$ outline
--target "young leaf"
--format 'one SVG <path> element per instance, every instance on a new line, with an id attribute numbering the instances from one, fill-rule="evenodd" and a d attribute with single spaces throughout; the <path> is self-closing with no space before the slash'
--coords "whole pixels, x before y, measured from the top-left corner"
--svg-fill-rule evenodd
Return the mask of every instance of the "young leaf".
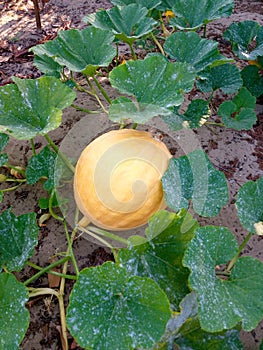
<path id="1" fill-rule="evenodd" d="M 114 39 L 114 35 L 108 31 L 101 30 L 91 26 L 81 30 L 77 29 L 73 29 L 65 31 L 59 31 L 57 38 L 44 44 L 38 45 L 31 49 L 37 56 L 41 57 L 46 55 L 54 59 L 59 64 L 66 67 L 72 71 L 79 72 L 84 72 L 88 75 L 94 75 L 98 67 L 108 66 L 114 57 L 115 55 L 115 50 L 112 44 Z"/>
<path id="2" fill-rule="evenodd" d="M 67 312 L 67 324 L 71 333 L 76 339 L 79 345 L 86 348 L 105 350 L 111 349 L 118 350 L 128 350 L 141 347 L 146 348 L 151 346 L 160 339 L 165 330 L 166 324 L 171 315 L 168 299 L 164 293 L 152 279 L 135 276 L 130 276 L 125 269 L 121 268 L 110 262 L 107 262 L 101 266 L 82 270 L 77 281 L 72 290 L 69 304 Z"/>
<path id="3" fill-rule="evenodd" d="M 129 44 L 130 44 L 135 40 L 152 31 L 157 24 L 158 23 L 151 18 L 147 17 L 148 11 L 146 7 L 142 7 L 141 5 L 132 3 L 126 6 L 121 7 L 115 6 L 108 10 L 103 10 L 99 12 L 91 14 L 86 15 L 83 20 L 93 25 L 94 27 L 113 32 L 117 38 Z"/>
<path id="4" fill-rule="evenodd" d="M 171 158 L 168 168 L 162 179 L 162 183 L 165 194 L 166 204 L 176 212 L 182 208 L 188 208 L 190 198 L 193 203 L 193 208 L 195 212 L 202 216 L 210 217 L 218 215 L 219 212 L 222 207 L 227 204 L 228 198 L 228 192 L 227 183 L 224 174 L 213 167 L 206 154 L 201 150 L 196 150 L 188 154 L 177 159 Z"/>
<path id="5" fill-rule="evenodd" d="M 241 76 L 243 80 L 243 84 L 251 93 L 253 95 L 256 97 L 260 97 L 263 93 L 263 76 L 259 74 L 259 68 L 253 65 L 249 65 L 244 68 L 241 72 Z"/>
<path id="6" fill-rule="evenodd" d="M 197 82 L 197 86 L 201 91 L 206 92 L 216 91 L 214 90 L 220 89 L 227 94 L 231 94 L 237 92 L 243 83 L 240 73 L 237 67 L 228 63 L 223 65 L 217 66 L 211 68 L 207 68 L 200 73 L 200 78 Z"/>
<path id="7" fill-rule="evenodd" d="M 181 104 L 183 100 L 183 93 L 191 90 L 194 83 L 195 76 L 193 72 L 191 72 L 188 65 L 179 62 L 171 63 L 161 56 L 151 56 L 143 60 L 133 61 L 129 61 L 124 64 L 117 67 L 112 70 L 109 76 L 111 85 L 121 92 L 131 96 L 135 96 L 138 102 L 138 121 L 147 119 L 144 112 L 146 109 L 146 114 L 152 117 L 163 108 L 164 109 Z M 124 109 L 120 119 L 127 118 L 125 116 Z M 129 111 L 131 105 L 128 103 Z M 151 108 L 153 112 L 151 114 Z"/>
<path id="8" fill-rule="evenodd" d="M 231 42 L 233 51 L 239 58 L 246 60 L 256 60 L 258 56 L 263 56 L 263 36 L 262 38 L 263 28 L 258 23 L 254 21 L 247 20 L 245 21 L 232 23 L 224 33 L 223 38 Z M 256 47 L 251 50 L 250 45 L 255 39 L 257 37 Z"/>
<path id="9" fill-rule="evenodd" d="M 236 205 L 239 219 L 241 223 L 246 230 L 255 234 L 258 233 L 255 224 L 263 222 L 263 176 L 256 181 L 249 181 L 242 186 L 239 190 L 237 196 Z"/>
<path id="10" fill-rule="evenodd" d="M 39 154 L 30 158 L 28 165 L 26 169 L 26 179 L 29 184 L 33 184 L 37 182 L 41 177 L 45 177 L 49 179 L 44 183 L 44 188 L 48 191 L 55 187 L 54 180 L 54 170 L 57 154 L 50 150 L 48 146 L 41 150 Z"/>
<path id="11" fill-rule="evenodd" d="M 227 59 L 219 53 L 217 48 L 218 44 L 217 42 L 201 38 L 196 32 L 176 32 L 168 37 L 164 45 L 164 50 L 171 58 L 176 59 L 176 61 L 188 63 L 189 65 L 193 66 L 196 72 L 203 70 L 214 62 L 220 60 L 224 61 Z"/>
<path id="12" fill-rule="evenodd" d="M 34 137 L 38 134 L 44 135 L 50 131 L 56 129 L 61 123 L 62 109 L 70 106 L 76 96 L 75 92 L 68 88 L 64 84 L 54 77 L 49 77 L 45 76 L 34 80 L 28 79 L 21 79 L 13 77 L 15 84 L 4 85 L 0 89 L 0 125 L 4 126 L 11 133 L 14 138 L 27 140 Z"/>
<path id="13" fill-rule="evenodd" d="M 208 332 L 217 332 L 227 329 L 233 328 L 237 323 L 242 322 L 243 330 L 250 331 L 255 328 L 263 316 L 263 301 L 262 297 L 263 289 L 263 263 L 256 259 L 249 257 L 243 257 L 239 258 L 232 269 L 229 279 L 222 279 L 216 276 L 215 270 L 218 265 L 227 263 L 230 260 L 237 254 L 238 246 L 237 242 L 233 234 L 226 227 L 218 227 L 209 226 L 196 229 L 195 236 L 189 245 L 184 257 L 183 264 L 191 270 L 189 281 L 190 287 L 196 292 L 199 306 L 198 313 L 202 329 Z"/>
<path id="14" fill-rule="evenodd" d="M 0 303 L 1 307 L 0 320 L 0 348 L 4 350 L 18 350 L 19 345 L 23 338 L 29 325 L 29 312 L 25 306 L 25 304 L 28 300 L 28 293 L 26 287 L 21 283 L 17 281 L 15 277 L 11 274 L 7 273 L 0 273 Z"/>
<path id="15" fill-rule="evenodd" d="M 169 125 L 170 129 L 175 131 L 183 128 L 198 128 L 202 126 L 206 122 L 210 115 L 210 111 L 208 102 L 204 100 L 200 99 L 196 99 L 191 101 L 186 112 L 183 114 L 179 113 L 177 108 L 175 108 L 174 113 L 164 116 L 163 115 L 163 120 Z"/>
<path id="16" fill-rule="evenodd" d="M 185 250 L 193 236 L 195 230 L 198 226 L 197 222 L 185 211 L 176 214 L 165 211 L 160 211 L 153 216 L 149 222 L 149 226 L 146 230 L 146 234 L 149 241 L 139 245 L 135 245 L 131 244 L 129 248 L 125 249 L 120 249 L 118 256 L 118 260 L 123 267 L 131 274 L 146 277 L 150 277 L 155 280 L 158 284 L 166 293 L 174 308 L 178 309 L 180 301 L 189 291 L 187 282 L 189 271 L 182 266 L 182 260 Z"/>
<path id="17" fill-rule="evenodd" d="M 0 268 L 4 266 L 10 271 L 20 271 L 23 267 L 28 259 L 32 256 L 34 249 L 38 242 L 38 227 L 36 221 L 36 214 L 34 213 L 24 214 L 17 217 L 9 210 L 3 212 L 0 216 Z"/>
<path id="18" fill-rule="evenodd" d="M 227 128 L 232 128 L 238 130 L 249 130 L 255 124 L 257 120 L 257 116 L 254 111 L 256 102 L 256 97 L 252 96 L 250 92 L 246 88 L 242 87 L 239 91 L 237 95 L 230 101 L 225 101 L 219 106 L 218 113 L 219 116 L 222 116 L 222 120 Z"/>
<path id="19" fill-rule="evenodd" d="M 161 4 L 162 1 L 160 0 L 111 0 L 111 2 L 113 5 L 124 6 L 132 4 L 142 5 L 140 6 L 145 7 L 149 10 L 153 10 L 152 9 L 156 8 L 157 5 Z"/>
<path id="20" fill-rule="evenodd" d="M 170 20 L 170 24 L 180 29 L 192 29 L 197 28 L 213 20 L 223 17 L 227 17 L 231 15 L 234 4 L 234 0 L 222 0 L 218 1 L 210 0 L 187 0 L 189 1 L 181 0 L 176 0 L 173 4 L 171 9 L 176 16 Z"/>

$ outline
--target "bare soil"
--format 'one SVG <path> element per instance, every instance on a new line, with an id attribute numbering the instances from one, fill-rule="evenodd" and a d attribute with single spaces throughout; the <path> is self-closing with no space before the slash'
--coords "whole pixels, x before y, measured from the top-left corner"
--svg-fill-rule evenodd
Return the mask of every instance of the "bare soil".
<path id="1" fill-rule="evenodd" d="M 10 83 L 12 75 L 22 78 L 36 78 L 41 74 L 33 65 L 33 55 L 28 51 L 30 47 L 54 38 L 59 30 L 85 27 L 81 20 L 85 14 L 94 12 L 101 8 L 111 8 L 111 1 L 79 0 L 45 0 L 40 3 L 42 30 L 37 32 L 35 19 L 33 2 L 25 0 L 0 1 L 0 85 Z M 201 219 L 202 225 L 207 223 L 229 227 L 241 243 L 246 233 L 237 219 L 233 202 L 233 198 L 242 184 L 249 180 L 255 180 L 263 175 L 263 100 L 257 100 L 257 109 L 258 121 L 250 131 L 239 131 L 217 128 L 203 128 L 195 132 L 196 137 L 202 145 L 215 167 L 224 172 L 227 178 L 231 195 L 230 203 L 227 207 L 223 208 L 219 216 L 212 220 Z M 60 324 L 57 300 L 48 296 L 35 298 L 28 303 L 31 316 L 30 326 L 20 349 L 25 350 L 61 350 L 60 335 Z M 250 19 L 258 21 L 263 26 L 263 0 L 256 1 L 236 0 L 234 14 L 229 18 L 221 19 L 208 25 L 207 32 L 208 37 L 219 42 L 220 51 L 225 54 L 231 56 L 230 49 L 222 39 L 222 33 L 231 22 Z M 41 266 L 46 266 L 55 254 L 60 253 L 66 250 L 66 243 L 65 236 L 60 224 L 51 218 L 40 229 L 38 246 L 32 261 Z M 39 217 L 45 212 L 38 207 L 38 198 L 47 194 L 37 185 L 32 187 L 25 185 L 13 193 L 6 195 L 1 206 L 1 212 L 12 206 L 16 216 L 34 210 Z M 74 249 L 80 269 L 85 267 L 98 265 L 112 258 L 110 251 L 80 237 L 74 244 Z M 9 162 L 15 165 L 26 166 L 31 155 L 30 142 L 11 139 L 7 151 L 10 156 Z M 60 128 L 51 133 L 53 140 L 59 145 L 78 121 L 85 116 L 82 112 L 78 112 L 69 107 L 63 114 L 63 122 Z M 245 350 L 257 350 L 263 337 L 263 321 L 253 332 L 241 332 Z M 248 255 L 258 258 L 263 261 L 263 238 L 255 235 L 244 250 L 244 255 Z M 17 276 L 21 281 L 25 280 L 36 272 L 31 268 L 26 268 Z M 51 283 L 46 276 L 35 281 L 34 287 L 46 287 Z M 85 108 L 94 109 L 94 101 L 81 100 L 83 96 L 79 96 L 79 104 L 83 103 Z M 226 97 L 219 93 L 214 101 L 219 105 Z M 69 335 L 70 349 L 80 349 Z M 40 137 L 36 144 L 38 149 L 46 144 Z M 72 287 L 72 283 L 68 282 L 66 288 L 67 298 Z M 169 145 L 170 151 L 176 153 L 173 145 Z M 156 128 L 160 126 L 157 121 Z"/>

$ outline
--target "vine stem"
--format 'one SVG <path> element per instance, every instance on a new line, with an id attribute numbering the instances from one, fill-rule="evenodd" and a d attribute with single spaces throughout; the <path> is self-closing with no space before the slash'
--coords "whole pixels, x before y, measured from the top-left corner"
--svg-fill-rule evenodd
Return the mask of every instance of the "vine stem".
<path id="1" fill-rule="evenodd" d="M 95 91 L 94 87 L 91 82 L 87 77 L 86 80 L 93 94 L 93 95 L 96 99 L 101 108 L 102 108 L 103 112 L 107 113 L 107 111 L 104 106 L 96 92 L 96 89 Z"/>
<path id="2" fill-rule="evenodd" d="M 51 264 L 44 268 L 41 268 L 41 270 L 30 278 L 24 282 L 25 287 L 26 286 L 38 278 L 42 275 L 50 270 L 55 267 L 64 263 L 70 259 L 70 256 L 67 256 Z M 28 265 L 34 267 L 34 269 L 36 265 L 32 266 L 32 263 L 28 262 L 27 263 Z"/>
<path id="3" fill-rule="evenodd" d="M 112 102 L 110 98 L 104 89 L 94 75 L 93 77 L 92 77 L 97 87 L 104 97 L 109 104 L 113 103 Z"/>
<path id="4" fill-rule="evenodd" d="M 48 272 L 48 274 L 54 275 L 59 277 L 63 277 L 68 279 L 77 280 L 77 277 L 73 275 L 64 274 L 54 271 L 50 270 L 46 272 Z M 27 265 L 37 270 L 41 271 L 44 269 L 39 266 L 29 261 L 28 260 Z M 50 268 L 50 265 L 49 266 Z"/>
<path id="5" fill-rule="evenodd" d="M 111 249 L 113 249 L 113 248 L 110 243 L 107 242 L 107 241 L 100 237 L 96 234 L 81 226 L 77 226 L 77 227 L 80 231 L 84 232 L 88 235 L 94 238 L 99 241 L 107 247 Z M 88 239 L 84 236 L 82 236 L 86 239 Z"/>
<path id="6" fill-rule="evenodd" d="M 239 247 L 239 248 L 236 255 L 234 257 L 230 262 L 226 270 L 226 272 L 230 272 L 237 260 L 241 252 L 244 248 L 253 234 L 253 233 L 250 232 L 245 238 L 244 240 Z"/>
<path id="7" fill-rule="evenodd" d="M 73 104 L 70 106 L 76 109 L 76 110 L 84 112 L 88 114 L 98 114 L 99 111 L 92 111 L 81 107 L 74 104 Z"/>
<path id="8" fill-rule="evenodd" d="M 161 45 L 153 33 L 151 32 L 150 34 L 152 39 L 158 48 L 161 53 L 165 56 L 164 50 L 163 49 Z"/>
<path id="9" fill-rule="evenodd" d="M 107 238 L 109 238 L 118 242 L 123 243 L 127 245 L 128 245 L 128 241 L 126 239 L 119 236 L 110 232 L 103 230 L 93 226 L 90 226 L 89 229 L 89 231 L 93 231 L 91 232 L 98 234 Z"/>
<path id="10" fill-rule="evenodd" d="M 55 144 L 51 138 L 46 134 L 44 136 L 47 141 L 49 144 L 54 150 L 58 155 L 64 162 L 67 166 L 73 173 L 75 172 L 75 168 L 74 167 L 70 162 L 68 158 L 63 154 Z"/>
<path id="11" fill-rule="evenodd" d="M 132 44 L 130 43 L 127 44 L 129 45 L 131 52 L 132 56 L 134 60 L 137 60 L 137 57 Z"/>
<path id="12" fill-rule="evenodd" d="M 18 185 L 11 187 L 1 190 L 1 192 L 5 193 L 3 192 L 9 192 L 14 190 L 20 187 L 24 182 L 20 182 Z"/>
<path id="13" fill-rule="evenodd" d="M 32 151 L 34 156 L 36 156 L 36 152 L 35 147 L 34 140 L 32 137 L 30 140 Z"/>

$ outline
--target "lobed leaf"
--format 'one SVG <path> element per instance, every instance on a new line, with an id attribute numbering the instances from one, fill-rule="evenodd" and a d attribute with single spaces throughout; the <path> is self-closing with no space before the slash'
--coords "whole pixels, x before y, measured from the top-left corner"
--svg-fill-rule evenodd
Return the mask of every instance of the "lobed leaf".
<path id="1" fill-rule="evenodd" d="M 233 234 L 226 227 L 218 227 L 208 226 L 197 229 L 194 237 L 187 248 L 183 262 L 183 264 L 191 270 L 189 281 L 190 288 L 196 291 L 199 306 L 198 313 L 202 329 L 208 332 L 217 332 L 227 329 L 231 329 L 241 321 L 245 331 L 250 331 L 255 328 L 263 316 L 263 302 L 262 298 L 263 286 L 263 263 L 256 259 L 249 257 L 242 257 L 237 260 L 228 279 L 221 279 L 216 274 L 216 267 L 229 261 L 237 254 L 238 248 L 237 242 Z"/>
<path id="2" fill-rule="evenodd" d="M 123 7 L 115 6 L 108 10 L 103 10 L 96 13 L 86 15 L 83 20 L 91 24 L 95 27 L 100 29 L 109 31 L 115 34 L 116 38 L 117 38 L 129 44 L 131 44 L 135 39 L 147 34 L 152 31 L 157 24 L 158 23 L 151 18 L 147 17 L 148 11 L 146 7 L 141 6 L 141 4 L 133 3 Z"/>
<path id="3" fill-rule="evenodd" d="M 251 93 L 253 95 L 256 97 L 260 97 L 263 93 L 263 79 L 262 75 L 259 74 L 259 68 L 254 65 L 250 65 L 245 67 L 244 68 L 241 72 L 241 76 L 243 80 L 243 84 Z"/>
<path id="4" fill-rule="evenodd" d="M 191 101 L 186 112 L 183 114 L 178 113 L 178 108 L 175 108 L 173 113 L 165 116 L 163 116 L 163 120 L 169 125 L 170 129 L 175 131 L 179 130 L 183 128 L 198 128 L 202 126 L 206 122 L 210 115 L 209 103 L 207 101 L 200 99 L 196 99 Z"/>
<path id="5" fill-rule="evenodd" d="M 57 156 L 57 154 L 50 150 L 48 146 L 41 150 L 39 154 L 31 157 L 28 163 L 26 170 L 26 179 L 29 184 L 34 184 L 42 177 L 48 178 L 44 184 L 44 188 L 48 191 L 55 187 L 54 173 L 54 169 Z"/>
<path id="6" fill-rule="evenodd" d="M 30 317 L 29 312 L 25 306 L 25 304 L 29 299 L 27 290 L 25 286 L 21 283 L 17 281 L 15 277 L 11 274 L 7 273 L 0 273 L 0 349 L 17 350 L 19 345 L 23 338 L 29 325 L 29 319 Z"/>
<path id="7" fill-rule="evenodd" d="M 249 181 L 242 186 L 239 190 L 237 196 L 236 205 L 239 219 L 242 225 L 246 230 L 255 234 L 258 233 L 255 224 L 260 223 L 262 224 L 263 220 L 263 176 L 256 181 Z"/>
<path id="8" fill-rule="evenodd" d="M 156 281 L 160 287 L 164 290 L 174 308 L 178 309 L 180 301 L 189 291 L 187 282 L 189 271 L 182 266 L 182 260 L 184 252 L 190 241 L 193 237 L 195 229 L 198 227 L 198 224 L 185 210 L 177 214 L 164 211 L 160 211 L 151 217 L 148 228 L 146 230 L 146 234 L 148 241 L 138 245 L 132 241 L 129 248 L 120 249 L 118 256 L 118 261 L 130 274 L 145 277 L 149 277 Z"/>
<path id="9" fill-rule="evenodd" d="M 219 106 L 218 113 L 219 116 L 222 116 L 222 120 L 227 128 L 232 128 L 238 130 L 247 130 L 251 129 L 254 124 L 255 124 L 257 120 L 257 116 L 254 111 L 256 102 L 256 97 L 252 96 L 250 92 L 244 87 L 239 90 L 237 95 L 230 101 L 225 101 Z"/>
<path id="10" fill-rule="evenodd" d="M 219 212 L 222 207 L 227 204 L 228 198 L 228 191 L 226 179 L 223 173 L 215 169 L 209 160 L 206 154 L 201 150 L 196 150 L 188 154 L 177 159 L 171 158 L 168 168 L 162 179 L 163 188 L 167 205 L 175 211 L 177 211 L 183 208 L 188 208 L 190 198 L 192 201 L 194 211 L 200 215 L 203 216 L 209 217 L 218 215 Z"/>
<path id="11" fill-rule="evenodd" d="M 127 108 L 125 105 L 125 100 L 117 100 L 123 103 L 122 107 L 119 103 L 117 111 L 122 112 L 119 117 L 119 120 L 126 118 L 125 111 L 126 109 L 131 116 L 130 110 L 135 115 L 137 110 L 137 121 L 146 120 L 160 113 L 167 113 L 167 108 L 181 104 L 183 100 L 183 93 L 191 90 L 194 83 L 195 75 L 190 69 L 188 65 L 179 62 L 173 63 L 168 62 L 164 57 L 154 55 L 143 60 L 133 61 L 129 61 L 124 64 L 117 67 L 112 70 L 109 76 L 110 82 L 112 86 L 121 92 L 131 96 L 135 96 L 138 102 L 138 108 L 133 106 L 131 101 L 127 101 Z M 115 108 L 114 112 L 110 110 L 111 115 L 114 115 L 113 120 L 117 121 L 115 117 L 117 114 Z"/>
<path id="12" fill-rule="evenodd" d="M 148 10 L 152 10 L 152 9 L 156 8 L 157 5 L 161 4 L 162 1 L 160 0 L 111 0 L 111 3 L 114 5 L 122 6 L 126 6 L 131 4 L 135 4 L 140 5 L 147 8 Z"/>
<path id="13" fill-rule="evenodd" d="M 214 91 L 218 89 L 222 90 L 225 94 L 231 94 L 236 92 L 242 87 L 243 83 L 240 73 L 237 67 L 228 63 L 223 65 L 213 67 L 209 67 L 200 73 L 200 78 L 197 82 L 197 86 L 201 91 L 205 92 L 209 92 Z"/>
<path id="14" fill-rule="evenodd" d="M 67 312 L 67 324 L 71 333 L 76 339 L 79 345 L 85 348 L 105 350 L 111 349 L 120 350 L 128 350 L 140 347 L 147 348 L 151 346 L 160 339 L 165 330 L 165 326 L 171 315 L 168 299 L 164 293 L 152 279 L 135 276 L 131 276 L 122 268 L 108 261 L 101 266 L 91 268 L 87 268 L 81 271 L 79 278 L 72 290 L 69 304 Z"/>
<path id="15" fill-rule="evenodd" d="M 31 49 L 38 57 L 42 57 L 42 60 L 46 60 L 46 56 L 50 57 L 61 66 L 65 66 L 70 70 L 76 72 L 81 72 L 87 75 L 94 75 L 98 67 L 108 66 L 111 62 L 115 55 L 115 50 L 112 44 L 114 37 L 112 33 L 91 26 L 81 30 L 77 29 L 73 29 L 65 31 L 59 31 L 56 39 L 46 42 L 45 44 L 37 45 Z"/>
<path id="16" fill-rule="evenodd" d="M 224 33 L 223 38 L 231 42 L 233 51 L 239 58 L 246 60 L 255 60 L 259 56 L 263 56 L 263 25 L 261 28 L 258 23 L 254 21 L 247 20 L 239 22 L 236 23 L 232 23 Z M 256 39 L 256 47 L 252 49 L 250 48 L 250 44 Z"/>
<path id="17" fill-rule="evenodd" d="M 33 255 L 34 249 L 38 242 L 38 227 L 36 221 L 36 214 L 34 213 L 24 214 L 17 217 L 9 210 L 3 212 L 0 216 L 0 267 L 4 266 L 10 271 L 20 271 L 24 266 L 27 260 Z"/>
<path id="18" fill-rule="evenodd" d="M 194 67 L 195 71 L 198 72 L 205 69 L 208 66 L 217 61 L 225 61 L 226 59 L 219 52 L 217 47 L 218 43 L 214 41 L 206 39 L 202 39 L 197 33 L 193 32 L 175 32 L 166 39 L 164 46 L 164 50 L 171 58 L 175 59 L 180 62 L 184 62 Z"/>
<path id="19" fill-rule="evenodd" d="M 43 135 L 56 128 L 61 124 L 62 110 L 71 105 L 76 95 L 71 89 L 67 87 L 55 77 L 50 77 L 46 76 L 34 80 L 30 79 L 21 79 L 13 77 L 15 84 L 4 85 L 0 89 L 0 125 L 5 127 L 15 138 L 27 140 L 32 138 L 39 134 Z"/>
<path id="20" fill-rule="evenodd" d="M 213 20 L 218 19 L 222 17 L 227 17 L 231 15 L 234 5 L 234 0 L 222 0 L 218 1 L 210 0 L 190 0 L 186 1 L 182 0 L 178 0 L 173 2 L 171 10 L 172 10 L 176 16 L 170 20 L 170 24 L 180 29 L 195 29 Z"/>

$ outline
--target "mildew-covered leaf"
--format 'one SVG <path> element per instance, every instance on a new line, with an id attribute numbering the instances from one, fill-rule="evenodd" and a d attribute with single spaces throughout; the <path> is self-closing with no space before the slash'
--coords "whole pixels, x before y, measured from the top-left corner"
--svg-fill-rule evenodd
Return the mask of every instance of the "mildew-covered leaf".
<path id="1" fill-rule="evenodd" d="M 167 113 L 167 109 L 173 106 L 180 105 L 183 100 L 183 93 L 191 90 L 194 83 L 195 75 L 190 69 L 188 65 L 180 62 L 171 63 L 161 56 L 151 56 L 143 60 L 133 61 L 128 61 L 124 64 L 117 67 L 112 70 L 109 76 L 111 85 L 122 93 L 133 96 L 137 99 L 138 106 L 133 107 L 127 100 L 127 111 L 137 112 L 138 117 L 138 121 L 142 118 L 146 120 L 158 114 Z M 118 107 L 121 113 L 119 120 L 125 118 L 125 100 L 117 100 L 123 103 L 123 106 L 117 104 L 114 108 Z M 114 115 L 117 115 L 116 111 L 114 109 Z M 113 111 L 110 110 L 111 115 L 113 115 Z"/>
<path id="2" fill-rule="evenodd" d="M 247 231 L 257 234 L 258 233 L 256 229 L 255 224 L 263 222 L 263 176 L 256 181 L 249 181 L 242 186 L 239 190 L 237 196 L 236 205 L 239 219 L 241 223 Z"/>
<path id="3" fill-rule="evenodd" d="M 256 60 L 258 56 L 263 56 L 263 25 L 261 28 L 258 22 L 248 20 L 232 23 L 224 33 L 223 38 L 231 42 L 233 52 L 240 58 L 244 60 Z M 257 46 L 253 45 L 253 50 L 250 46 L 255 39 L 256 41 L 256 45 Z"/>
<path id="4" fill-rule="evenodd" d="M 233 234 L 226 227 L 221 227 L 206 226 L 197 229 L 194 237 L 187 249 L 182 263 L 191 270 L 189 281 L 190 288 L 196 292 L 199 306 L 198 313 L 202 329 L 208 332 L 218 332 L 226 329 L 230 329 L 242 321 L 242 328 L 246 331 L 250 331 L 255 328 L 263 317 L 263 301 L 262 297 L 263 289 L 263 263 L 256 259 L 249 257 L 242 257 L 237 260 L 228 279 L 219 278 L 216 274 L 216 267 L 225 264 L 237 254 L 238 248 L 238 244 Z"/>
<path id="5" fill-rule="evenodd" d="M 72 29 L 65 31 L 59 31 L 56 39 L 46 42 L 45 44 L 37 45 L 31 49 L 37 56 L 45 58 L 46 55 L 52 58 L 56 62 L 62 66 L 65 66 L 72 71 L 85 73 L 87 75 L 94 75 L 98 67 L 108 66 L 114 57 L 116 52 L 112 44 L 114 36 L 111 32 L 99 29 L 92 26 L 90 26 L 84 29 Z"/>
<path id="6" fill-rule="evenodd" d="M 62 109 L 70 106 L 77 94 L 57 79 L 53 77 L 44 76 L 37 79 L 21 79 L 13 77 L 15 84 L 11 84 L 0 87 L 0 125 L 5 127 L 14 138 L 28 140 L 39 134 L 43 135 L 57 128 L 61 124 L 62 118 Z"/>
<path id="7" fill-rule="evenodd" d="M 167 170 L 162 179 L 163 188 L 167 205 L 176 212 L 182 208 L 188 208 L 190 199 L 192 201 L 194 211 L 200 215 L 203 216 L 209 217 L 218 215 L 220 210 L 228 201 L 228 189 L 226 179 L 224 174 L 213 167 L 206 154 L 201 150 L 197 150 L 177 159 L 173 158 L 171 159 Z"/>
<path id="8" fill-rule="evenodd" d="M 170 24 L 179 28 L 180 29 L 190 29 L 197 28 L 213 20 L 223 17 L 227 17 L 231 15 L 234 4 L 234 0 L 222 0 L 218 1 L 210 0 L 187 0 L 189 1 L 181 0 L 177 0 L 172 3 L 172 7 L 171 9 L 175 15 L 171 20 Z"/>
<path id="9" fill-rule="evenodd" d="M 195 229 L 198 227 L 198 223 L 192 218 L 190 214 L 184 210 L 176 214 L 165 211 L 161 211 L 157 213 L 150 219 L 148 228 L 146 230 L 146 235 L 149 241 L 139 245 L 131 243 L 129 248 L 120 249 L 118 256 L 118 260 L 123 267 L 131 274 L 140 276 L 153 278 L 166 293 L 174 308 L 178 309 L 180 301 L 189 291 L 187 282 L 189 271 L 182 266 L 182 259 L 186 248 L 193 237 Z"/>
<path id="10" fill-rule="evenodd" d="M 25 286 L 21 283 L 17 281 L 15 277 L 11 274 L 7 273 L 0 273 L 0 350 L 17 350 L 24 336 L 29 325 L 29 312 L 25 305 L 29 298 L 27 290 Z"/>
<path id="11" fill-rule="evenodd" d="M 220 54 L 217 47 L 218 43 L 214 41 L 206 39 L 202 39 L 197 33 L 193 32 L 175 32 L 166 39 L 164 46 L 164 50 L 171 58 L 175 59 L 180 62 L 184 62 L 190 64 L 194 68 L 196 72 L 203 70 L 208 66 L 219 61 L 226 61 L 226 58 Z"/>
<path id="12" fill-rule="evenodd" d="M 0 152 L 2 151 L 7 144 L 9 140 L 9 136 L 8 135 L 4 133 L 0 133 Z M 8 155 L 6 153 L 2 153 L 1 155 L 0 153 L 0 166 L 4 165 L 8 160 Z"/>
<path id="13" fill-rule="evenodd" d="M 133 3 L 123 7 L 115 6 L 108 10 L 103 10 L 96 13 L 86 15 L 83 20 L 93 25 L 94 27 L 111 32 L 119 39 L 129 44 L 133 43 L 135 40 L 152 31 L 157 24 L 157 22 L 151 18 L 147 17 L 148 9 L 136 3 L 136 4 Z"/>
<path id="14" fill-rule="evenodd" d="M 28 259 L 33 255 L 34 249 L 38 242 L 38 227 L 36 221 L 36 214 L 34 213 L 24 214 L 17 217 L 9 210 L 5 210 L 0 216 L 0 267 L 4 266 L 10 271 L 20 271 L 23 267 Z"/>
<path id="15" fill-rule="evenodd" d="M 201 91 L 206 92 L 210 92 L 214 91 L 218 89 L 222 90 L 225 94 L 231 94 L 236 92 L 242 87 L 243 83 L 240 73 L 237 67 L 228 63 L 223 65 L 212 67 L 207 67 L 204 71 L 200 72 L 200 77 L 197 82 L 197 86 Z"/>
<path id="16" fill-rule="evenodd" d="M 238 130 L 247 130 L 251 129 L 254 124 L 255 124 L 257 120 L 257 116 L 254 110 L 256 102 L 256 97 L 252 96 L 250 92 L 246 88 L 242 87 L 239 91 L 237 95 L 230 101 L 226 101 L 222 103 L 219 107 L 218 111 L 218 115 L 222 117 L 222 121 L 223 121 L 226 127 L 231 128 Z"/>
<path id="17" fill-rule="evenodd" d="M 54 76 L 58 78 L 60 78 L 61 72 L 63 68 L 60 64 L 56 62 L 53 58 L 45 54 L 45 49 L 43 45 L 38 45 L 37 47 L 35 46 L 29 50 L 34 51 L 35 55 L 34 56 L 34 65 L 43 73 L 44 73 L 49 76 Z"/>
<path id="18" fill-rule="evenodd" d="M 67 312 L 67 324 L 70 331 L 80 346 L 87 348 L 105 350 L 111 349 L 118 350 L 130 350 L 136 348 L 148 348 L 160 339 L 165 330 L 166 325 L 171 315 L 168 299 L 165 294 L 152 279 L 135 276 L 130 276 L 125 269 L 116 265 L 111 262 L 107 262 L 101 266 L 82 270 L 77 281 L 72 290 L 69 304 Z"/>

